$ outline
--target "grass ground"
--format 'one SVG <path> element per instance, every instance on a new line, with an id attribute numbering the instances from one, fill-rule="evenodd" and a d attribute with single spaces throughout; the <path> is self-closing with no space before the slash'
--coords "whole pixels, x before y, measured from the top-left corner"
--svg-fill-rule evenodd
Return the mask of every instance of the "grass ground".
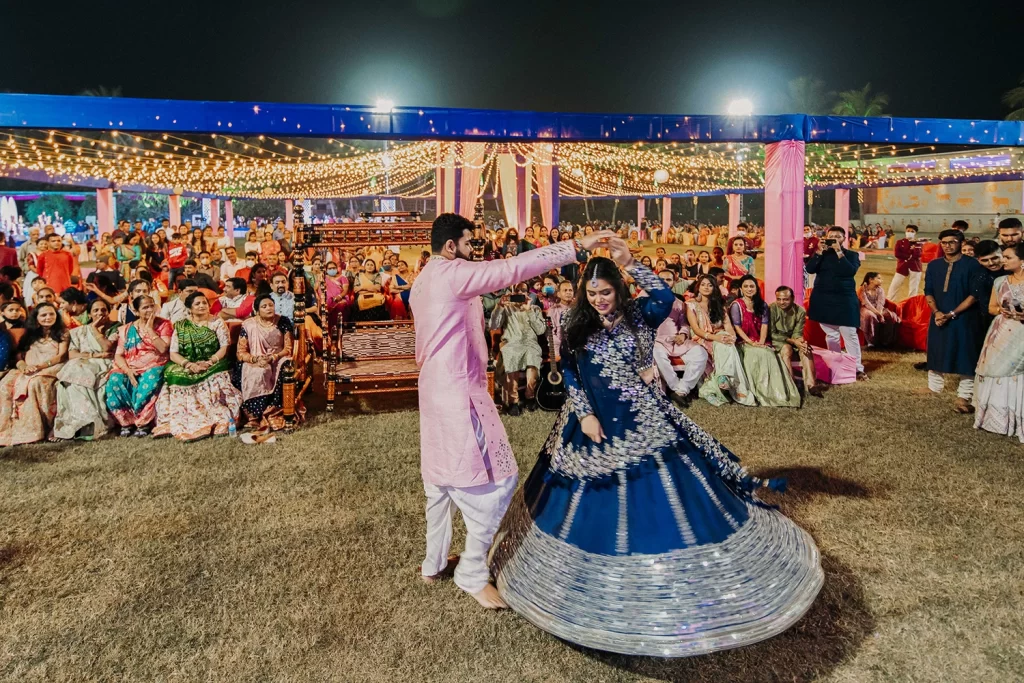
<path id="1" fill-rule="evenodd" d="M 973 430 L 969 419 L 952 414 L 953 393 L 938 397 L 913 394 L 925 377 L 911 367 L 920 354 L 869 353 L 870 382 L 835 388 L 800 411 L 694 405 L 689 414 L 738 453 L 758 476 L 787 474 L 791 492 L 772 500 L 813 534 L 822 552 L 827 582 L 813 609 L 793 629 L 761 645 L 676 661 L 616 656 L 578 649 L 538 631 L 515 613 L 486 613 L 449 583 L 427 588 L 415 576 L 423 545 L 422 493 L 418 470 L 418 418 L 413 400 L 389 398 L 344 404 L 335 416 L 321 417 L 273 446 L 248 447 L 226 438 L 192 445 L 125 439 L 66 445 L 44 444 L 0 450 L 0 679 L 7 681 L 774 681 L 1018 681 L 1024 679 L 1024 556 L 1019 532 L 1024 526 L 1024 449 L 1018 442 Z M 522 471 L 528 471 L 553 421 L 551 413 L 505 419 Z"/>

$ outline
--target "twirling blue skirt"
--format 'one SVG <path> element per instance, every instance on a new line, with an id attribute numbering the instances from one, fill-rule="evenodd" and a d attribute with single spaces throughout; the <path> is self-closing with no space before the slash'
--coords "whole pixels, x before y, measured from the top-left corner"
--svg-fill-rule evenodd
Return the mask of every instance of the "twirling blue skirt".
<path id="1" fill-rule="evenodd" d="M 758 502 L 753 490 L 768 483 L 749 477 L 732 454 L 679 411 L 653 387 L 616 406 L 605 405 L 599 419 L 608 437 L 600 446 L 589 441 L 568 405 L 562 412 L 537 463 L 510 508 L 495 539 L 491 563 L 499 591 L 510 607 L 544 630 L 579 645 L 617 653 L 671 657 L 695 655 L 754 643 L 780 633 L 796 622 L 812 604 L 824 580 L 818 552 L 810 536 L 775 509 Z"/>

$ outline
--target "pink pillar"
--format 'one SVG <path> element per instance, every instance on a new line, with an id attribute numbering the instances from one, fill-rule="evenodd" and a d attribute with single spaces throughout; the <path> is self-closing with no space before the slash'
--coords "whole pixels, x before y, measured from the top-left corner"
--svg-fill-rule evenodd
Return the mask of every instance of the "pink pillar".
<path id="1" fill-rule="evenodd" d="M 736 234 L 738 229 L 737 227 L 740 221 L 741 197 L 739 194 L 727 194 L 726 196 L 728 207 L 728 234 L 731 239 Z"/>
<path id="2" fill-rule="evenodd" d="M 226 236 L 232 240 L 234 237 L 233 231 L 234 229 L 233 201 L 230 199 L 226 199 L 224 205 Z"/>
<path id="3" fill-rule="evenodd" d="M 99 189 L 96 191 L 97 197 L 97 212 L 98 234 L 110 233 L 114 231 L 115 218 L 114 214 L 115 210 L 113 193 L 113 189 Z"/>
<path id="4" fill-rule="evenodd" d="M 835 201 L 834 224 L 848 230 L 850 221 L 850 189 L 835 189 Z"/>
<path id="5" fill-rule="evenodd" d="M 525 233 L 525 229 L 529 227 L 528 206 L 532 199 L 532 185 L 529 181 L 525 164 L 526 159 L 521 155 L 517 155 L 516 160 L 515 178 L 516 184 L 516 199 L 518 226 L 520 237 Z"/>
<path id="6" fill-rule="evenodd" d="M 169 196 L 169 222 L 171 226 L 181 226 L 181 212 L 180 195 L 173 194 Z"/>
<path id="7" fill-rule="evenodd" d="M 766 240 L 765 255 L 765 294 L 771 300 L 777 287 L 786 285 L 792 288 L 797 302 L 802 302 L 804 297 L 803 280 L 803 238 L 805 163 L 805 143 L 801 141 L 786 140 L 767 145 L 765 152 L 765 232 Z"/>
<path id="8" fill-rule="evenodd" d="M 671 226 L 671 209 L 672 201 L 671 197 L 663 197 L 662 202 L 662 220 L 661 243 L 667 243 L 667 233 Z"/>
<path id="9" fill-rule="evenodd" d="M 220 227 L 220 200 L 215 198 L 210 200 L 210 221 L 209 226 L 215 228 Z"/>
<path id="10" fill-rule="evenodd" d="M 290 199 L 284 200 L 285 208 L 285 214 L 284 218 L 285 222 L 285 226 L 287 230 L 293 230 L 293 216 L 294 200 Z"/>
<path id="11" fill-rule="evenodd" d="M 639 229 L 645 218 L 645 208 L 646 202 L 645 198 L 640 197 L 637 201 L 637 212 L 638 216 L 637 221 L 637 228 Z"/>

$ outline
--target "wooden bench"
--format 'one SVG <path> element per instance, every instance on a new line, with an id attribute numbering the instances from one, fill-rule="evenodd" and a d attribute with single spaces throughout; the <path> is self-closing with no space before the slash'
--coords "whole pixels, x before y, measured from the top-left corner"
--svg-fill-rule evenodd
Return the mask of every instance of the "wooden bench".
<path id="1" fill-rule="evenodd" d="M 326 360 L 327 408 L 333 410 L 335 395 L 346 395 L 413 391 L 417 390 L 419 373 L 415 360 L 415 330 L 411 320 L 396 320 L 351 323 L 335 326 L 331 329 L 332 337 Z"/>

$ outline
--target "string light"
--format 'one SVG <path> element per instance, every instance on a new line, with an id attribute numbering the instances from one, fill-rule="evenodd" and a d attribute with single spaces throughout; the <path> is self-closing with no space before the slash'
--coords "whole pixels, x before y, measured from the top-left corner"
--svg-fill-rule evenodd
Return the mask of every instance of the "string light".
<path id="1" fill-rule="evenodd" d="M 70 184 L 87 179 L 106 179 L 118 186 L 179 187 L 198 194 L 261 198 L 338 198 L 380 194 L 386 172 L 392 195 L 413 198 L 431 196 L 436 188 L 434 172 L 439 162 L 481 171 L 480 197 L 489 188 L 498 192 L 497 160 L 501 154 L 510 154 L 516 166 L 538 168 L 537 178 L 530 178 L 531 188 L 537 185 L 543 166 L 560 166 L 560 194 L 564 197 L 685 194 L 764 189 L 764 146 L 740 143 L 639 143 L 629 144 L 531 142 L 486 143 L 483 155 L 467 155 L 468 145 L 481 143 L 427 141 L 392 145 L 388 151 L 371 151 L 331 138 L 312 143 L 267 136 L 241 138 L 218 134 L 190 136 L 164 133 L 150 137 L 118 131 L 38 131 L 8 132 L 6 141 L 0 138 L 0 168 L 15 176 L 20 169 L 40 171 L 57 181 Z M 934 145 L 806 145 L 805 185 L 811 190 L 834 185 L 867 187 L 903 184 L 909 179 L 925 184 L 975 177 L 1018 178 L 1024 169 L 1020 153 L 1006 148 L 934 155 Z M 929 154 L 927 164 L 913 161 Z"/>

